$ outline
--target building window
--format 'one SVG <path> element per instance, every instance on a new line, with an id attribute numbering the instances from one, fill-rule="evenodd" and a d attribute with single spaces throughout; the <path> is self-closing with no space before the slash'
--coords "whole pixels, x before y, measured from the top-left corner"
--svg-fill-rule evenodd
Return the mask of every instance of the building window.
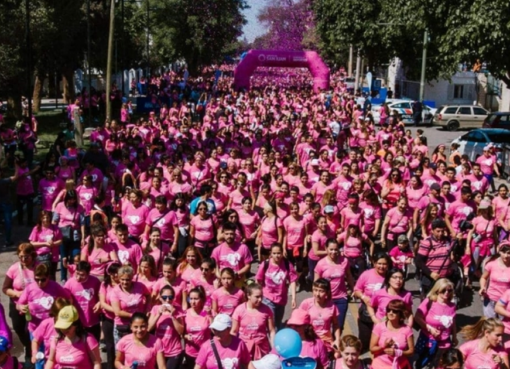
<path id="1" fill-rule="evenodd" d="M 464 99 L 464 85 L 454 85 L 454 99 Z"/>

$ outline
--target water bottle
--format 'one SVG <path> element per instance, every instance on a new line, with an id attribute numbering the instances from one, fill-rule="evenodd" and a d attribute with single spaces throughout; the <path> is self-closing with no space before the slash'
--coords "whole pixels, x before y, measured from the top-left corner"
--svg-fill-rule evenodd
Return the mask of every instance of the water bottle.
<path id="1" fill-rule="evenodd" d="M 74 230 L 73 233 L 73 239 L 74 241 L 78 241 L 80 240 L 78 230 Z"/>
<path id="2" fill-rule="evenodd" d="M 137 369 L 138 365 L 138 361 L 133 361 L 132 366 L 131 364 L 131 369 Z"/>
<path id="3" fill-rule="evenodd" d="M 44 353 L 39 351 L 38 353 L 37 351 L 36 357 L 36 361 L 40 361 L 44 360 L 45 356 Z"/>
<path id="4" fill-rule="evenodd" d="M 25 314 L 25 318 L 27 322 L 30 322 L 32 320 L 32 316 L 28 308 L 28 305 L 27 307 L 27 312 Z"/>

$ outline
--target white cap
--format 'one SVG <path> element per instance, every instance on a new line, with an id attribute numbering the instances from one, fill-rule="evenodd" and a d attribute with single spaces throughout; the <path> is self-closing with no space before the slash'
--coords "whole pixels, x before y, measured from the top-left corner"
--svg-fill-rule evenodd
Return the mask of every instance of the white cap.
<path id="1" fill-rule="evenodd" d="M 312 159 L 310 163 L 312 166 L 319 166 L 319 160 L 317 159 Z"/>
<path id="2" fill-rule="evenodd" d="M 230 316 L 226 314 L 218 314 L 214 319 L 212 324 L 208 328 L 213 329 L 219 331 L 223 331 L 227 329 L 232 327 L 232 320 Z"/>
<path id="3" fill-rule="evenodd" d="M 252 361 L 252 365 L 257 369 L 281 369 L 282 365 L 278 356 L 274 354 L 269 354 L 256 361 Z"/>

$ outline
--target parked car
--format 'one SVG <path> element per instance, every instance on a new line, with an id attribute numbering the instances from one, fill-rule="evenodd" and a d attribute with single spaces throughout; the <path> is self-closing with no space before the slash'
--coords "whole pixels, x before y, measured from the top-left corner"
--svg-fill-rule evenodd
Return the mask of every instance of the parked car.
<path id="1" fill-rule="evenodd" d="M 498 128 L 479 128 L 471 131 L 453 140 L 451 144 L 455 143 L 459 145 L 459 153 L 462 155 L 467 154 L 471 162 L 474 161 L 481 155 L 483 155 L 483 149 L 490 143 L 494 144 L 498 165 L 500 165 L 501 171 L 507 177 L 510 173 L 510 130 Z"/>
<path id="2" fill-rule="evenodd" d="M 402 115 L 403 122 L 406 124 L 414 124 L 412 109 L 413 100 L 402 100 L 392 99 L 388 105 L 391 114 L 392 110 L 397 110 L 398 113 Z M 436 109 L 424 104 L 422 114 L 422 124 L 431 124 Z M 374 118 L 374 122 L 379 125 L 380 118 L 380 114 L 379 110 L 382 105 L 372 106 L 372 114 Z"/>
<path id="3" fill-rule="evenodd" d="M 347 90 L 354 90 L 355 86 L 355 78 L 353 77 L 346 77 L 344 80 L 344 82 L 346 86 Z"/>
<path id="4" fill-rule="evenodd" d="M 461 128 L 481 128 L 486 117 L 490 113 L 482 107 L 470 105 L 447 105 L 440 107 L 434 115 L 432 124 L 435 126 L 440 126 L 450 131 L 455 131 Z"/>
<path id="5" fill-rule="evenodd" d="M 510 112 L 497 112 L 493 113 L 490 113 L 485 119 L 483 125 L 484 128 L 500 128 L 510 130 Z"/>

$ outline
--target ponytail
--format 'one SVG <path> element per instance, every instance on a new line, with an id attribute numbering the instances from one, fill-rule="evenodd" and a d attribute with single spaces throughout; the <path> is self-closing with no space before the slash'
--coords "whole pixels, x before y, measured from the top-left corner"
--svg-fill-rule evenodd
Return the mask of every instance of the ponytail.
<path id="1" fill-rule="evenodd" d="M 463 337 L 468 341 L 476 339 L 481 337 L 485 331 L 493 332 L 497 328 L 504 328 L 503 323 L 499 319 L 493 318 L 488 318 L 484 316 L 477 322 L 473 325 L 469 325 L 464 327 L 460 332 Z"/>

